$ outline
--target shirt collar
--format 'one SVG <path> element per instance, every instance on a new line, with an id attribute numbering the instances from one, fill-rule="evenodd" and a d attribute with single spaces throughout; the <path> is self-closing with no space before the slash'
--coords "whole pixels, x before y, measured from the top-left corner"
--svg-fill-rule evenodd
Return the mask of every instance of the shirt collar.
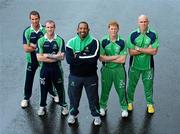
<path id="1" fill-rule="evenodd" d="M 39 24 L 40 28 L 36 31 L 33 27 L 31 23 L 31 30 L 32 30 L 36 33 L 37 33 L 44 28 L 41 26 L 43 25 Z"/>
<path id="2" fill-rule="evenodd" d="M 119 41 L 120 39 L 119 34 L 118 36 L 117 34 L 116 41 Z M 107 39 L 110 41 L 111 41 L 110 36 L 109 34 Z"/>
<path id="3" fill-rule="evenodd" d="M 44 35 L 45 39 L 46 39 L 50 42 L 51 42 L 57 38 L 57 34 L 54 34 L 54 37 L 50 40 L 49 38 L 48 40 L 47 34 Z"/>
<path id="4" fill-rule="evenodd" d="M 78 33 L 77 32 L 77 36 L 76 37 L 82 42 L 84 42 L 90 38 L 90 34 L 89 34 L 84 38 L 82 39 L 84 40 L 81 39 Z"/>

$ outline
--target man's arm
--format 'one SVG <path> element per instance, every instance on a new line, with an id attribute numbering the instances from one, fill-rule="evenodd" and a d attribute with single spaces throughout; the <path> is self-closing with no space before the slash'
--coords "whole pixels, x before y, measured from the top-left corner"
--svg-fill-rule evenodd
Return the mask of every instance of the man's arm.
<path id="1" fill-rule="evenodd" d="M 64 55 L 65 55 L 63 51 L 63 53 L 59 52 L 56 54 L 45 54 L 46 57 L 51 59 L 58 60 L 63 60 L 64 59 Z"/>
<path id="2" fill-rule="evenodd" d="M 57 54 L 53 54 L 52 57 L 57 60 L 64 60 L 65 53 L 63 52 L 58 52 Z"/>
<path id="3" fill-rule="evenodd" d="M 119 55 L 117 59 L 113 60 L 112 62 L 116 63 L 120 63 L 121 64 L 125 63 L 126 59 L 126 55 Z"/>
<path id="4" fill-rule="evenodd" d="M 30 45 L 26 44 L 23 45 L 24 51 L 27 52 L 32 52 L 36 50 L 36 45 L 31 43 Z"/>
<path id="5" fill-rule="evenodd" d="M 111 62 L 118 59 L 120 57 L 118 55 L 112 56 L 100 55 L 99 60 L 102 62 Z"/>
<path id="6" fill-rule="evenodd" d="M 37 60 L 41 62 L 44 62 L 49 63 L 56 62 L 58 60 L 54 59 L 48 57 L 49 54 L 41 54 L 37 53 L 36 56 L 37 56 Z"/>
<path id="7" fill-rule="evenodd" d="M 97 61 L 99 57 L 99 49 L 100 45 L 99 47 L 99 41 L 98 40 L 94 40 L 90 46 L 89 45 L 90 51 L 89 53 L 85 53 L 84 55 L 83 51 L 80 55 L 77 55 L 77 59 L 78 59 L 82 62 L 88 64 L 98 63 L 97 62 Z"/>
<path id="8" fill-rule="evenodd" d="M 80 65 L 81 63 L 81 62 L 77 57 L 78 54 L 74 54 L 72 49 L 66 46 L 66 59 L 68 64 L 75 65 Z"/>
<path id="9" fill-rule="evenodd" d="M 152 48 L 152 44 L 151 46 L 150 44 L 148 48 L 140 48 L 139 51 L 141 53 L 152 55 L 156 55 L 158 51 L 158 48 Z"/>
<path id="10" fill-rule="evenodd" d="M 130 49 L 129 47 L 129 52 L 130 56 L 133 56 L 141 54 L 141 52 L 140 51 L 135 49 Z"/>
<path id="11" fill-rule="evenodd" d="M 24 29 L 23 36 L 23 48 L 25 52 L 32 52 L 36 50 L 36 44 L 30 43 L 30 38 L 29 31 L 25 30 Z"/>
<path id="12" fill-rule="evenodd" d="M 140 48 L 136 46 L 135 45 L 135 49 L 129 49 L 129 53 L 131 56 L 138 55 L 142 53 L 144 54 L 155 55 L 157 54 L 158 50 L 157 48 L 152 48 L 152 44 L 151 46 L 150 44 L 148 48 Z"/>

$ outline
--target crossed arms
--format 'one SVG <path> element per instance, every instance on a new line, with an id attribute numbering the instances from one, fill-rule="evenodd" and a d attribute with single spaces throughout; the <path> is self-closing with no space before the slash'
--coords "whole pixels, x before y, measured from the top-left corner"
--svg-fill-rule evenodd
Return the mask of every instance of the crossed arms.
<path id="1" fill-rule="evenodd" d="M 57 61 L 62 60 L 64 59 L 65 53 L 63 52 L 59 52 L 56 54 L 49 54 L 45 53 L 41 54 L 37 53 L 36 56 L 37 54 L 37 60 L 41 62 L 52 63 Z"/>

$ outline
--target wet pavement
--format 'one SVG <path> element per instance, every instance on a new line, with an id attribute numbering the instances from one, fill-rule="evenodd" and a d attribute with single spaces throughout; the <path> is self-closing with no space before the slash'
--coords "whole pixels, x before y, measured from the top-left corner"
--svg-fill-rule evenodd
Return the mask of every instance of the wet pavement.
<path id="1" fill-rule="evenodd" d="M 180 33 L 180 20 L 179 16 L 180 12 L 180 5 L 178 0 L 153 0 L 149 1 L 139 0 L 133 2 L 130 0 L 124 0 L 120 1 L 116 0 L 107 1 L 103 0 L 93 0 L 89 1 L 77 0 L 37 0 L 39 1 L 30 0 L 26 1 L 22 0 L 0 0 L 0 81 L 0 134 L 81 134 L 178 134 L 180 131 L 180 119 L 179 115 L 180 107 L 180 70 L 179 53 L 180 47 L 179 43 Z M 146 107 L 143 90 L 143 86 L 141 81 L 139 81 L 135 97 L 134 110 L 127 119 L 121 119 L 117 94 L 113 87 L 109 99 L 107 116 L 102 119 L 102 125 L 99 127 L 95 127 L 89 110 L 85 92 L 83 92 L 80 105 L 80 112 L 77 124 L 72 126 L 67 125 L 67 117 L 60 116 L 60 107 L 53 103 L 52 99 L 48 98 L 48 103 L 47 107 L 48 113 L 45 117 L 40 118 L 37 114 L 39 106 L 40 96 L 38 72 L 34 81 L 33 94 L 28 108 L 24 109 L 20 108 L 20 102 L 23 97 L 23 91 L 25 72 L 25 54 L 22 47 L 22 32 L 29 24 L 28 15 L 31 10 L 38 10 L 41 15 L 41 19 L 42 25 L 46 19 L 53 19 L 57 24 L 57 33 L 61 35 L 66 41 L 75 35 L 77 23 L 82 20 L 88 21 L 90 26 L 91 32 L 95 37 L 99 38 L 106 34 L 107 23 L 111 20 L 116 20 L 120 22 L 121 28 L 120 32 L 126 40 L 128 35 L 136 26 L 137 18 L 141 13 L 149 15 L 150 24 L 159 34 L 160 47 L 158 55 L 155 58 L 155 68 L 154 95 L 156 113 L 150 117 L 146 112 Z M 63 63 L 65 79 L 65 86 L 67 90 L 67 79 L 69 72 L 67 63 L 64 61 Z M 126 66 L 128 69 L 128 60 Z M 68 97 L 66 95 L 68 103 Z"/>

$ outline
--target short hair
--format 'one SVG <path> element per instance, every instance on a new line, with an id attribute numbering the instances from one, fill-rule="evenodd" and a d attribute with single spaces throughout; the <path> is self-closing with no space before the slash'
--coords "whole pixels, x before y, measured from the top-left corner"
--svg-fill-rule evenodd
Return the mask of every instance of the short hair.
<path id="1" fill-rule="evenodd" d="M 117 26 L 118 30 L 119 29 L 119 25 L 117 21 L 110 21 L 108 25 L 108 28 L 110 28 L 110 26 Z"/>
<path id="2" fill-rule="evenodd" d="M 47 23 L 50 23 L 54 25 L 55 28 L 55 21 L 51 20 L 47 20 L 45 23 L 45 27 Z"/>
<path id="3" fill-rule="evenodd" d="M 143 14 L 141 14 L 138 18 L 138 22 L 141 18 L 145 18 L 149 23 L 149 20 L 147 16 Z"/>
<path id="4" fill-rule="evenodd" d="M 86 21 L 82 21 L 78 23 L 78 29 L 80 25 L 81 24 L 85 24 L 89 30 L 89 26 L 87 22 Z"/>
<path id="5" fill-rule="evenodd" d="M 39 19 L 40 17 L 40 15 L 38 11 L 31 11 L 29 14 L 29 19 L 31 19 L 31 15 L 37 15 Z"/>

